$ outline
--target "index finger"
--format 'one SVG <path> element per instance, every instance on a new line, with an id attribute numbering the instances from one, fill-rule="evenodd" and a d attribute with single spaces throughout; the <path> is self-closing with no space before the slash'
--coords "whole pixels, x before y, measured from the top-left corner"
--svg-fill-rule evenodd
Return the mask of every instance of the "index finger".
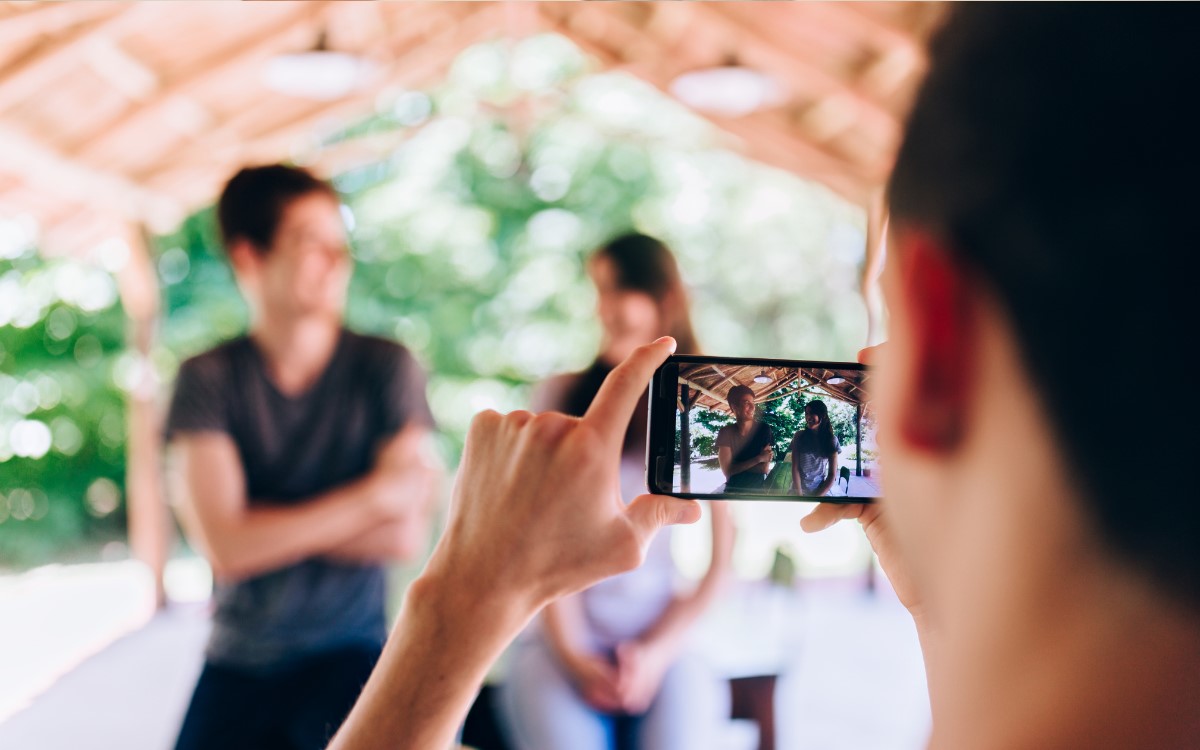
<path id="1" fill-rule="evenodd" d="M 650 344 L 639 347 L 606 377 L 583 418 L 616 444 L 622 441 L 634 411 L 642 395 L 647 389 L 654 371 L 675 351 L 676 343 L 672 337 L 663 337 Z"/>
<path id="2" fill-rule="evenodd" d="M 876 345 L 865 348 L 859 351 L 857 359 L 860 364 L 866 365 L 870 365 L 878 356 L 885 344 L 881 343 Z"/>

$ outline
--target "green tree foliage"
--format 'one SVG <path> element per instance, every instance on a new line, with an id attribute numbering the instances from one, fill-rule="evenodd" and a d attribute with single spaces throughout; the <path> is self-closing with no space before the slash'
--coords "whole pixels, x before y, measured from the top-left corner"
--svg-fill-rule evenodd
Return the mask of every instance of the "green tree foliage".
<path id="1" fill-rule="evenodd" d="M 124 323 L 112 277 L 100 268 L 67 261 L 46 261 L 35 255 L 28 244 L 0 248 L 0 569 L 41 561 L 70 552 L 69 545 L 98 544 L 120 535 L 125 523 L 122 496 L 125 428 L 122 390 L 118 384 L 128 376 L 132 361 L 121 356 Z"/>

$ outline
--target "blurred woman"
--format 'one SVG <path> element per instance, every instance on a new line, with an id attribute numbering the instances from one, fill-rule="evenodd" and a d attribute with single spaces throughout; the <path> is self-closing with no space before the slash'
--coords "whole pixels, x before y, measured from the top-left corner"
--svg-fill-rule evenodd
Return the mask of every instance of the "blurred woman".
<path id="1" fill-rule="evenodd" d="M 808 496 L 825 496 L 834 484 L 837 471 L 837 457 L 840 446 L 830 422 L 826 404 L 820 400 L 814 400 L 807 403 L 804 408 L 806 428 L 798 431 L 791 442 L 793 488 L 798 494 Z"/>
<path id="2" fill-rule="evenodd" d="M 734 529 L 724 504 L 711 504 L 713 555 L 707 572 L 691 593 L 677 593 L 668 533 L 657 535 L 641 568 L 605 581 L 581 593 L 548 606 L 533 629 L 515 650 L 501 696 L 501 713 L 518 750 L 602 750 L 616 746 L 653 750 L 676 748 L 702 750 L 718 741 L 721 727 L 729 718 L 728 688 L 698 656 L 684 652 L 685 633 L 712 601 L 729 567 Z M 534 396 L 534 410 L 557 410 L 583 416 L 608 372 L 636 348 L 665 334 L 675 337 L 681 354 L 698 350 L 676 261 L 663 243 L 642 234 L 619 236 L 593 254 L 587 268 L 597 292 L 597 312 L 605 336 L 595 362 L 583 372 L 549 379 Z M 621 463 L 621 490 L 625 503 L 645 492 L 646 404 L 642 404 L 628 428 Z"/>

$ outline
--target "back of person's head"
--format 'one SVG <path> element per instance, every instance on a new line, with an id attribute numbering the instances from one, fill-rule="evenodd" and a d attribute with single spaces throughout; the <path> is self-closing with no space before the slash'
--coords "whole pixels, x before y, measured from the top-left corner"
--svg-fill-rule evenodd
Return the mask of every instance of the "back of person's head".
<path id="1" fill-rule="evenodd" d="M 751 388 L 742 384 L 732 386 L 727 395 L 727 401 L 731 404 L 737 400 L 742 398 L 749 397 L 752 401 L 754 398 L 754 394 Z"/>
<path id="2" fill-rule="evenodd" d="M 217 217 L 223 240 L 227 248 L 239 240 L 246 240 L 260 254 L 266 254 L 271 247 L 285 210 L 293 200 L 315 193 L 324 194 L 336 201 L 338 197 L 332 186 L 302 168 L 279 164 L 242 168 L 225 184 L 217 204 Z"/>
<path id="3" fill-rule="evenodd" d="M 914 228 L 939 239 L 963 269 L 994 292 L 1010 322 L 1019 352 L 1063 453 L 1062 471 L 1081 488 L 1086 513 L 1109 548 L 1173 593 L 1200 604 L 1200 504 L 1185 468 L 1197 453 L 1197 404 L 1178 361 L 1193 335 L 1195 312 L 1184 310 L 1196 263 L 1195 187 L 1200 168 L 1200 138 L 1183 102 L 1200 89 L 1200 68 L 1194 53 L 1200 10 L 1197 6 L 1118 4 L 971 4 L 957 6 L 931 46 L 931 70 L 918 95 L 889 188 L 893 228 Z M 1114 391 L 1136 392 L 1143 411 L 1160 416 L 1151 422 L 1109 408 Z"/>
<path id="4" fill-rule="evenodd" d="M 667 333 L 676 339 L 678 353 L 697 353 L 698 347 L 691 321 L 687 294 L 674 256 L 664 243 L 657 239 L 640 233 L 629 233 L 614 238 L 596 250 L 592 257 L 607 259 L 612 265 L 618 286 L 623 290 L 642 292 L 656 300 L 668 329 Z"/>

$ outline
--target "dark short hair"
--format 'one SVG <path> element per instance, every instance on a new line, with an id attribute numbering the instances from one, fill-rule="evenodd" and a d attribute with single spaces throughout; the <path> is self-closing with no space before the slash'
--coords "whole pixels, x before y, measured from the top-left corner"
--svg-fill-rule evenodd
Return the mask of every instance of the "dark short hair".
<path id="1" fill-rule="evenodd" d="M 1194 341 L 1195 195 L 1200 156 L 1195 120 L 1179 108 L 1200 86 L 1200 69 L 1194 53 L 1200 10 L 1195 4 L 957 4 L 931 46 L 931 66 L 912 110 L 888 190 L 894 226 L 918 228 L 940 238 L 963 268 L 991 289 L 1009 317 L 1023 361 L 1063 453 L 1062 473 L 1080 487 L 1087 516 L 1108 548 L 1170 592 L 1200 604 L 1200 504 L 1185 468 L 1197 455 L 1197 403 L 1190 380 L 1178 366 L 1179 349 Z M 1111 418 L 1112 388 L 1136 382 L 1143 400 L 1158 399 L 1160 420 L 1119 427 Z"/>
<path id="2" fill-rule="evenodd" d="M 730 388 L 726 399 L 728 403 L 732 403 L 735 397 L 744 396 L 748 396 L 753 400 L 755 397 L 753 390 L 746 385 L 738 384 Z"/>
<path id="3" fill-rule="evenodd" d="M 326 194 L 336 201 L 338 197 L 331 185 L 302 168 L 280 164 L 241 168 L 224 186 L 217 204 L 217 215 L 222 237 L 227 247 L 237 240 L 248 240 L 259 253 L 266 253 L 272 245 L 284 211 L 289 204 L 298 198 L 314 193 Z"/>

